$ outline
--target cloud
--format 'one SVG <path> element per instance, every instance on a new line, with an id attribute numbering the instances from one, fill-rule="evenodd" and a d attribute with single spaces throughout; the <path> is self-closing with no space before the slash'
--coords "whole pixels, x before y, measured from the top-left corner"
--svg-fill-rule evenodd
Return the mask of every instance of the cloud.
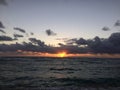
<path id="1" fill-rule="evenodd" d="M 34 35 L 33 31 L 32 33 L 31 31 L 30 35 Z"/>
<path id="2" fill-rule="evenodd" d="M 75 53 L 73 54 L 84 53 L 88 53 L 89 49 L 88 47 L 83 48 L 85 47 L 80 47 L 76 45 L 62 45 L 61 43 L 61 47 L 57 48 L 56 47 L 56 52 L 63 51 L 67 51 L 67 53 L 73 53 L 71 54 Z"/>
<path id="3" fill-rule="evenodd" d="M 47 46 L 45 45 L 43 41 L 42 43 L 42 41 L 35 38 L 29 38 L 29 40 L 33 43 L 38 45 L 42 47 L 43 47 Z"/>
<path id="4" fill-rule="evenodd" d="M 62 43 L 58 43 L 59 46 L 66 46 Z"/>
<path id="5" fill-rule="evenodd" d="M 113 54 L 117 54 L 119 53 L 120 55 L 120 33 L 114 33 L 112 34 L 111 34 L 109 38 L 103 39 L 105 38 L 101 38 L 97 36 L 95 38 L 91 39 L 84 39 L 82 38 L 78 39 L 72 38 L 74 39 L 67 40 L 66 45 L 67 46 L 60 44 L 58 45 L 63 46 L 64 49 L 66 47 L 67 50 L 72 53 L 89 53 L 87 52 L 92 53 L 102 53 L 100 54 L 104 53 Z M 81 47 L 82 46 L 84 47 Z"/>
<path id="6" fill-rule="evenodd" d="M 90 40 L 89 39 L 88 46 L 91 50 L 92 53 L 102 53 L 100 54 L 104 53 L 115 54 L 120 53 L 120 33 L 113 33 L 113 35 L 112 33 L 110 37 L 106 39 L 102 39 L 98 37 L 96 37 L 92 40 Z"/>
<path id="7" fill-rule="evenodd" d="M 87 43 L 87 41 L 85 39 L 81 38 L 78 40 L 77 39 L 75 43 L 79 45 L 86 45 Z"/>
<path id="8" fill-rule="evenodd" d="M 116 46 L 120 46 L 120 33 L 115 33 L 111 34 L 111 35 L 108 40 L 114 45 Z"/>
<path id="9" fill-rule="evenodd" d="M 78 39 L 77 38 L 73 38 L 73 39 L 66 40 L 64 41 L 67 45 L 71 45 L 76 44 L 79 46 L 80 45 L 86 45 L 87 43 L 87 41 L 86 40 L 82 38 Z"/>
<path id="10" fill-rule="evenodd" d="M 5 28 L 5 27 L 2 23 L 1 21 L 0 23 L 0 28 Z"/>
<path id="11" fill-rule="evenodd" d="M 73 38 L 71 39 L 65 40 L 64 42 L 68 45 L 73 45 L 75 42 L 76 44 L 77 38 Z"/>
<path id="12" fill-rule="evenodd" d="M 7 33 L 3 30 L 1 29 L 0 28 L 0 32 L 4 33 L 5 34 Z"/>
<path id="13" fill-rule="evenodd" d="M 7 5 L 7 4 L 6 0 L 0 0 L 0 5 Z"/>
<path id="14" fill-rule="evenodd" d="M 10 44 L 9 46 L 8 44 L 0 44 L 0 51 L 6 52 L 6 51 L 10 51 L 10 52 L 17 51 L 17 50 L 32 50 L 30 48 L 32 48 L 31 44 L 28 43 L 27 45 L 24 45 L 24 44 L 19 44 L 20 43 Z M 29 48 L 29 49 L 28 49 Z"/>
<path id="15" fill-rule="evenodd" d="M 120 20 L 118 20 L 115 22 L 115 26 L 120 26 Z"/>
<path id="16" fill-rule="evenodd" d="M 48 36 L 53 36 L 58 35 L 52 31 L 53 30 L 48 29 L 47 28 L 46 33 Z"/>
<path id="17" fill-rule="evenodd" d="M 104 31 L 109 31 L 110 29 L 110 28 L 106 26 L 101 29 Z"/>
<path id="18" fill-rule="evenodd" d="M 0 41 L 13 41 L 15 39 L 12 39 L 12 38 L 8 36 L 2 36 L 4 35 L 0 36 Z"/>
<path id="19" fill-rule="evenodd" d="M 41 47 L 40 45 L 34 45 L 34 43 L 30 42 L 24 42 L 21 44 L 17 43 L 8 45 L 9 44 L 0 44 L 0 50 L 1 52 L 5 52 L 9 51 L 12 52 L 16 51 L 17 53 L 18 50 L 27 51 L 36 52 L 49 53 L 55 53 L 55 49 L 54 51 L 55 48 L 48 46 L 44 44 L 42 45 L 45 45 Z M 33 39 L 33 41 L 34 41 L 34 40 Z"/>
<path id="20" fill-rule="evenodd" d="M 14 30 L 17 30 L 23 33 L 25 33 L 27 32 L 23 29 L 16 27 L 14 27 Z"/>
<path id="21" fill-rule="evenodd" d="M 23 35 L 15 34 L 12 35 L 16 38 L 25 37 Z"/>
<path id="22" fill-rule="evenodd" d="M 90 39 L 78 38 L 80 39 L 74 38 L 67 41 L 66 44 L 59 43 L 59 47 L 55 47 L 46 45 L 44 42 L 38 39 L 34 38 L 29 38 L 29 41 L 31 42 L 24 42 L 21 44 L 18 43 L 14 44 L 0 44 L 0 51 L 12 51 L 10 52 L 19 50 L 28 51 L 38 52 L 49 53 L 56 53 L 62 51 L 67 51 L 67 53 L 73 53 L 77 54 L 82 53 L 87 53 L 104 54 L 104 53 L 111 54 L 120 54 L 120 33 L 118 32 L 116 33 L 111 34 L 108 38 L 101 38 L 97 36 L 92 39 Z M 0 41 L 10 41 L 15 40 L 10 37 L 6 36 L 0 36 Z M 68 44 L 69 42 L 70 41 L 71 44 Z"/>

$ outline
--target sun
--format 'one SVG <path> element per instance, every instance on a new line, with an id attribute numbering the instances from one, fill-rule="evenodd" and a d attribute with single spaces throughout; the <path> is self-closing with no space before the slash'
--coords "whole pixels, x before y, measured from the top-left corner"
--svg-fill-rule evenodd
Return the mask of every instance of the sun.
<path id="1" fill-rule="evenodd" d="M 66 57 L 66 52 L 60 52 L 56 55 L 59 57 Z"/>

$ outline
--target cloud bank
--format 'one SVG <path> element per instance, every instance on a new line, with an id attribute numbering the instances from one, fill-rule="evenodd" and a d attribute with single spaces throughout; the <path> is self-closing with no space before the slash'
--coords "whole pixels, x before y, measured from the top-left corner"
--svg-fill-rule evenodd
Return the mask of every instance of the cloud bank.
<path id="1" fill-rule="evenodd" d="M 0 35 L 0 41 L 13 41 L 15 39 L 10 38 L 12 37 L 2 35 L 1 37 Z"/>
<path id="2" fill-rule="evenodd" d="M 92 39 L 84 39 L 83 37 L 79 38 L 70 38 L 72 39 L 66 38 L 56 38 L 56 40 L 59 40 L 65 43 L 58 43 L 59 47 L 52 46 L 48 45 L 45 44 L 45 42 L 40 40 L 41 39 L 33 38 L 28 37 L 28 42 L 24 41 L 21 43 L 19 43 L 17 42 L 18 38 L 24 38 L 24 35 L 18 34 L 13 34 L 14 38 L 11 37 L 6 35 L 6 36 L 3 34 L 7 33 L 3 30 L 5 27 L 2 23 L 1 21 L 0 23 L 0 32 L 4 35 L 0 35 L 0 52 L 17 52 L 18 50 L 34 52 L 49 53 L 56 53 L 60 51 L 66 51 L 67 53 L 74 54 L 79 54 L 83 53 L 84 54 L 88 53 L 97 54 L 105 54 L 103 53 L 112 54 L 120 54 L 120 32 L 113 33 L 107 38 L 101 38 L 98 36 L 97 36 Z M 46 33 L 49 36 L 53 36 L 57 35 L 56 33 L 49 29 L 48 30 L 47 28 Z M 28 34 L 25 30 L 17 27 L 14 27 L 14 30 L 16 30 L 22 33 L 23 34 Z M 2 42 L 5 42 L 9 41 L 11 42 L 13 41 L 16 40 L 16 43 L 14 44 L 6 44 Z M 102 30 L 107 31 L 111 30 L 107 27 L 103 27 Z M 120 25 L 120 21 L 118 20 L 115 24 L 115 26 L 119 26 Z M 31 32 L 30 35 L 34 35 L 35 34 Z"/>
<path id="3" fill-rule="evenodd" d="M 47 53 L 57 53 L 58 51 L 62 51 L 64 50 L 68 52 L 66 53 L 72 53 L 76 54 L 85 53 L 93 53 L 98 54 L 96 53 L 103 54 L 105 53 L 110 54 L 120 54 L 120 33 L 119 32 L 111 34 L 108 38 L 104 39 L 97 36 L 96 37 L 92 39 L 90 39 L 78 38 L 80 39 L 74 38 L 67 41 L 66 42 L 65 40 L 66 44 L 59 43 L 59 46 L 61 47 L 55 47 L 46 45 L 44 42 L 38 39 L 34 38 L 29 38 L 29 41 L 31 42 L 24 42 L 21 44 L 19 43 L 13 44 L 7 45 L 9 44 L 0 44 L 0 51 L 4 51 L 2 52 L 9 51 L 15 51 L 19 50 L 28 51 Z M 0 41 L 11 41 L 14 40 L 10 37 L 4 36 L 0 36 Z"/>

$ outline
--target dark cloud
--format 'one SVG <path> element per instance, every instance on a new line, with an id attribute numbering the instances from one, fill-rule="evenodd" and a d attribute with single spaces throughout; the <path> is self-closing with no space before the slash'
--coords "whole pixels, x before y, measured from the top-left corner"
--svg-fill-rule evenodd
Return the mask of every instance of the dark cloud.
<path id="1" fill-rule="evenodd" d="M 33 43 L 38 45 L 42 47 L 43 47 L 47 46 L 45 45 L 43 41 L 42 43 L 42 41 L 35 38 L 29 38 L 29 40 Z"/>
<path id="2" fill-rule="evenodd" d="M 12 35 L 16 38 L 25 37 L 23 35 L 15 34 Z"/>
<path id="3" fill-rule="evenodd" d="M 115 33 L 111 34 L 111 35 L 108 40 L 114 45 L 116 46 L 120 46 L 120 33 Z"/>
<path id="4" fill-rule="evenodd" d="M 23 29 L 16 27 L 14 27 L 14 30 L 17 30 L 23 33 L 25 33 L 27 32 Z"/>
<path id="5" fill-rule="evenodd" d="M 7 33 L 3 30 L 1 29 L 0 28 L 0 32 L 4 33 L 5 34 Z"/>
<path id="6" fill-rule="evenodd" d="M 78 40 L 77 39 L 75 43 L 77 43 L 79 45 L 86 45 L 87 43 L 87 41 L 85 39 L 81 38 Z"/>
<path id="7" fill-rule="evenodd" d="M 6 0 L 0 0 L 0 5 L 7 5 L 7 4 Z"/>
<path id="8" fill-rule="evenodd" d="M 4 35 L 0 36 L 0 41 L 13 41 L 15 39 L 12 39 L 12 38 L 8 36 L 2 36 Z"/>
<path id="9" fill-rule="evenodd" d="M 66 51 L 68 52 L 66 53 L 72 53 L 76 54 L 81 53 L 88 53 L 89 49 L 88 47 L 83 48 L 85 47 L 80 47 L 76 45 L 62 45 L 61 43 L 61 47 L 56 48 L 56 52 L 63 51 L 61 50 Z"/>
<path id="10" fill-rule="evenodd" d="M 104 31 L 109 31 L 110 29 L 110 28 L 106 26 L 101 29 Z"/>
<path id="11" fill-rule="evenodd" d="M 0 23 L 0 28 L 5 28 L 5 27 L 2 23 L 1 21 Z"/>
<path id="12" fill-rule="evenodd" d="M 120 33 L 113 33 L 110 37 L 106 39 L 102 39 L 98 37 L 96 37 L 92 40 L 88 42 L 88 46 L 92 51 L 92 53 L 102 53 L 100 54 L 105 53 L 114 54 L 112 53 L 116 54 L 114 53 L 120 53 Z"/>
<path id="13" fill-rule="evenodd" d="M 78 39 L 77 38 L 73 38 L 73 39 L 66 40 L 64 41 L 67 45 L 71 45 L 76 44 L 79 46 L 80 45 L 86 45 L 87 43 L 87 41 L 86 40 L 82 38 Z"/>
<path id="14" fill-rule="evenodd" d="M 48 36 L 53 36 L 58 35 L 52 31 L 53 30 L 48 29 L 47 28 L 46 33 Z"/>
<path id="15" fill-rule="evenodd" d="M 34 48 L 32 44 L 31 43 L 21 44 L 17 43 L 15 44 L 9 44 L 11 45 L 5 44 L 0 44 L 0 51 L 5 51 L 3 52 L 9 51 L 13 52 L 14 51 L 21 50 L 28 51 L 32 51 L 32 48 Z"/>
<path id="16" fill-rule="evenodd" d="M 62 43 L 58 43 L 59 46 L 66 46 Z"/>
<path id="17" fill-rule="evenodd" d="M 68 45 L 73 45 L 75 42 L 76 44 L 77 38 L 72 38 L 74 39 L 70 39 L 63 41 Z"/>
<path id="18" fill-rule="evenodd" d="M 104 53 L 108 53 L 111 54 L 120 53 L 120 33 L 112 33 L 110 37 L 105 39 L 103 38 L 101 38 L 97 36 L 95 38 L 91 39 L 86 39 L 86 40 L 82 38 L 78 39 L 74 39 L 76 38 L 68 40 L 67 39 L 66 46 L 66 47 L 70 47 L 66 49 L 72 53 L 76 53 L 74 52 L 79 53 L 89 53 L 87 52 L 94 53 L 102 53 L 100 54 Z M 65 47 L 65 45 L 59 44 L 61 46 Z M 82 45 L 84 47 L 78 47 Z"/>
<path id="19" fill-rule="evenodd" d="M 79 39 L 75 38 L 68 40 L 67 40 L 66 44 L 58 43 L 59 47 L 55 47 L 46 45 L 44 42 L 35 38 L 29 38 L 29 41 L 31 42 L 24 42 L 21 44 L 18 43 L 14 44 L 6 45 L 8 44 L 0 44 L 0 51 L 14 51 L 21 50 L 26 51 L 43 52 L 52 53 L 56 53 L 60 51 L 65 51 L 63 50 L 67 51 L 67 53 L 95 53 L 95 54 L 97 53 L 101 54 L 105 53 L 110 54 L 120 54 L 120 33 L 118 32 L 119 33 L 114 33 L 109 36 L 111 37 L 105 38 L 101 38 L 97 36 L 96 37 L 92 39 L 88 39 L 80 38 Z M 12 41 L 13 39 L 7 36 L 0 36 L 0 41 Z M 71 43 L 72 44 L 67 44 L 67 43 Z"/>
<path id="20" fill-rule="evenodd" d="M 31 31 L 30 35 L 34 35 L 33 31 L 32 33 Z"/>
<path id="21" fill-rule="evenodd" d="M 41 52 L 46 53 L 44 52 L 51 53 L 55 53 L 55 49 L 54 51 L 55 48 L 48 46 L 44 44 L 42 44 L 46 46 L 44 47 L 45 46 L 42 47 L 38 45 L 35 45 L 31 42 L 24 42 L 21 44 L 17 43 L 8 45 L 9 44 L 0 44 L 0 51 L 4 52 L 8 51 L 12 52 L 20 50 L 25 51 L 30 51 L 37 52 Z"/>
<path id="22" fill-rule="evenodd" d="M 120 20 L 118 20 L 115 22 L 115 26 L 120 26 Z"/>

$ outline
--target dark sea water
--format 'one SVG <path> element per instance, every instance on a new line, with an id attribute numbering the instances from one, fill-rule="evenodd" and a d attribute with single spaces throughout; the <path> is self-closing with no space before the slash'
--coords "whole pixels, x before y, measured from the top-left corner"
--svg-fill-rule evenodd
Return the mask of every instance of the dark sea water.
<path id="1" fill-rule="evenodd" d="M 24 57 L 16 57 L 12 58 L 8 57 L 1 57 L 0 60 L 0 90 L 120 90 L 120 59 L 100 58 L 48 58 Z"/>

